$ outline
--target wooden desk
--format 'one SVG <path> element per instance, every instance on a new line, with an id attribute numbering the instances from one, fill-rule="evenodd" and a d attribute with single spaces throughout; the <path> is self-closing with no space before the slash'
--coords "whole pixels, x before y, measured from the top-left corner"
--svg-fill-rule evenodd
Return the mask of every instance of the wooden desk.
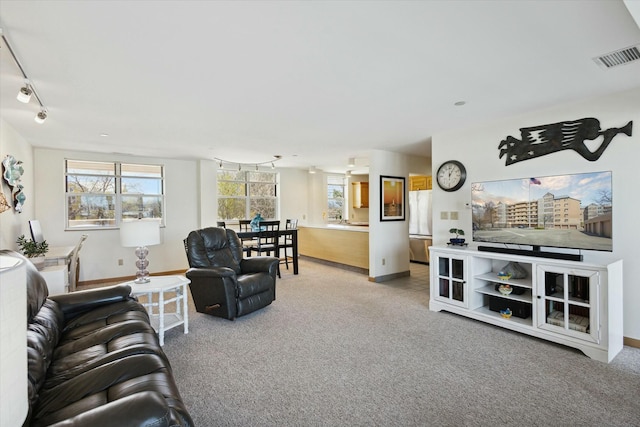
<path id="1" fill-rule="evenodd" d="M 292 240 L 293 250 L 293 272 L 296 276 L 298 273 L 298 229 L 283 229 L 278 231 L 278 237 L 287 236 L 291 236 Z M 255 231 L 244 231 L 240 232 L 236 232 L 239 238 L 244 239 L 256 238 L 259 236 L 259 232 Z M 276 257 L 280 256 L 276 253 Z"/>
<path id="2" fill-rule="evenodd" d="M 45 255 L 45 265 L 47 266 L 64 264 L 69 265 L 73 251 L 75 248 L 75 246 L 65 246 L 61 247 L 50 247 Z"/>

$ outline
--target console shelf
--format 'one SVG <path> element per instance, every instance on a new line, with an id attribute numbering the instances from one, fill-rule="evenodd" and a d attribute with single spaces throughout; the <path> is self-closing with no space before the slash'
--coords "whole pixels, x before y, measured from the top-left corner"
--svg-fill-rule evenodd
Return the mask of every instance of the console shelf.
<path id="1" fill-rule="evenodd" d="M 507 295 L 505 295 L 494 289 L 496 288 L 492 285 L 488 285 L 481 288 L 475 289 L 475 291 L 483 294 L 488 295 L 507 300 L 519 301 L 525 303 L 531 304 L 532 300 L 532 294 L 530 289 L 519 295 L 514 293 Z"/>
<path id="2" fill-rule="evenodd" d="M 481 251 L 472 248 L 430 247 L 431 273 L 429 308 L 433 311 L 445 310 L 498 326 L 579 349 L 589 357 L 604 362 L 609 362 L 622 350 L 622 261 L 602 258 L 586 262 L 539 258 L 528 256 Z M 509 263 L 517 263 L 527 273 L 524 278 L 502 280 L 498 275 Z M 500 285 L 509 285 L 514 290 L 506 296 L 497 290 Z"/>

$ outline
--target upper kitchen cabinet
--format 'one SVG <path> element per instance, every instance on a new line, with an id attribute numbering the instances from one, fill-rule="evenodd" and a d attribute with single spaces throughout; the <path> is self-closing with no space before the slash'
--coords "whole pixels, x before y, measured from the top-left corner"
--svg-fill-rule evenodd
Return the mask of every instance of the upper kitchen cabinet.
<path id="1" fill-rule="evenodd" d="M 423 190 L 432 190 L 432 176 L 427 176 L 418 175 L 414 176 L 409 176 L 409 187 L 410 191 Z"/>
<path id="2" fill-rule="evenodd" d="M 353 208 L 369 208 L 369 182 L 352 182 L 352 193 L 353 195 L 352 200 L 352 204 Z"/>

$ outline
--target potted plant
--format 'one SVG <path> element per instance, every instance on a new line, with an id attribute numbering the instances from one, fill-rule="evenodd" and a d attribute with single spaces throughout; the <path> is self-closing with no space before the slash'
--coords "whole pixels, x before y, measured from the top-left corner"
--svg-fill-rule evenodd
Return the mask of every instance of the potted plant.
<path id="1" fill-rule="evenodd" d="M 31 259 L 32 263 L 40 270 L 44 265 L 44 256 L 48 250 L 48 244 L 45 240 L 39 243 L 30 239 L 26 239 L 24 235 L 18 237 L 16 242 L 24 256 Z"/>
<path id="2" fill-rule="evenodd" d="M 450 243 L 453 245 L 463 245 L 465 242 L 465 238 L 458 237 L 460 236 L 464 236 L 464 230 L 456 228 L 451 228 L 449 231 L 450 233 L 455 234 L 455 237 L 450 238 Z"/>

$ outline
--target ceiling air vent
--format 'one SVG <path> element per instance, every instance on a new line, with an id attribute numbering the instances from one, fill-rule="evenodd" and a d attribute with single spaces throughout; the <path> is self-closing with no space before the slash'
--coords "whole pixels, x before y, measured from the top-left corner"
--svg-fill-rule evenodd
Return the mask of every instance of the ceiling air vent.
<path id="1" fill-rule="evenodd" d="M 594 61 L 604 69 L 608 69 L 617 66 L 628 64 L 628 63 L 640 60 L 640 49 L 638 45 L 622 49 L 597 57 L 593 58 Z"/>

